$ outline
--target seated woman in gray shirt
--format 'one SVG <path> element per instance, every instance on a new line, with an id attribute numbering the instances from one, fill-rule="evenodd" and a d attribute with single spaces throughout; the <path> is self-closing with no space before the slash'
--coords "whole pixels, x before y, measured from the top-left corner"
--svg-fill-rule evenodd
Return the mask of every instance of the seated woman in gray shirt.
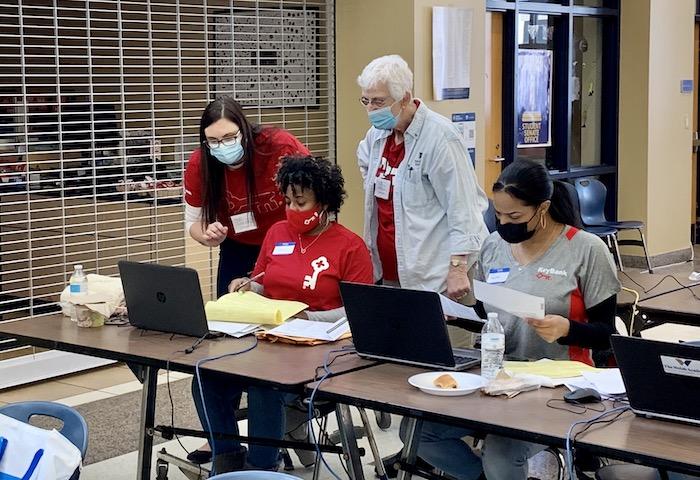
<path id="1" fill-rule="evenodd" d="M 551 179 L 544 165 L 534 161 L 520 160 L 508 165 L 492 188 L 498 229 L 485 242 L 479 254 L 479 266 L 476 277 L 491 283 L 497 278 L 503 286 L 545 298 L 546 314 L 544 319 L 522 319 L 487 305 L 482 305 L 484 312 L 497 312 L 505 331 L 506 355 L 511 359 L 534 360 L 543 358 L 576 360 L 592 364 L 591 349 L 605 349 L 609 347 L 609 337 L 613 333 L 617 294 L 620 287 L 612 257 L 602 239 L 577 228 L 577 218 L 565 186 Z M 424 425 L 418 453 L 420 457 L 459 480 L 472 480 L 484 475 L 491 480 L 518 480 L 527 478 L 528 459 L 547 446 L 491 435 L 486 437 L 481 461 L 460 438 L 473 434 L 469 429 L 432 423 Z M 497 269 L 509 269 L 505 280 L 489 273 Z"/>

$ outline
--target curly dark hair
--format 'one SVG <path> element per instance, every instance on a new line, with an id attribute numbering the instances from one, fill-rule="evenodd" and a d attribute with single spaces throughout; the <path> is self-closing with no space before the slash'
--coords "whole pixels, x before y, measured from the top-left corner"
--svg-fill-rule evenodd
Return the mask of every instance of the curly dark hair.
<path id="1" fill-rule="evenodd" d="M 328 212 L 337 214 L 346 196 L 344 188 L 344 180 L 340 167 L 321 157 L 297 155 L 283 157 L 275 180 L 284 196 L 289 186 L 310 189 L 314 194 L 318 203 L 327 206 Z"/>

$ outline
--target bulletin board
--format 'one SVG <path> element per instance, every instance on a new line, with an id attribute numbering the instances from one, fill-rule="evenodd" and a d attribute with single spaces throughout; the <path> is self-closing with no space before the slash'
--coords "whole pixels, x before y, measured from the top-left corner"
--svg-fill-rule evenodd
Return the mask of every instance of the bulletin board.
<path id="1" fill-rule="evenodd" d="M 285 7 L 281 9 L 269 9 L 259 15 L 252 9 L 234 9 L 218 11 L 214 17 L 213 48 L 215 89 L 218 95 L 228 92 L 233 94 L 243 107 L 277 108 L 284 107 L 319 107 L 320 84 L 319 33 L 319 9 L 310 7 L 300 8 Z"/>

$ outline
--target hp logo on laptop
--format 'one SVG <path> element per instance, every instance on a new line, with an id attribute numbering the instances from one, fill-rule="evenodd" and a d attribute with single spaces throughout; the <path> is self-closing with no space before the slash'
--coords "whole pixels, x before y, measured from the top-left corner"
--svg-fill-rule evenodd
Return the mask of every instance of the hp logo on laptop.
<path id="1" fill-rule="evenodd" d="M 160 291 L 156 293 L 156 297 L 159 303 L 164 303 L 166 302 L 166 296 L 162 291 L 161 293 Z"/>

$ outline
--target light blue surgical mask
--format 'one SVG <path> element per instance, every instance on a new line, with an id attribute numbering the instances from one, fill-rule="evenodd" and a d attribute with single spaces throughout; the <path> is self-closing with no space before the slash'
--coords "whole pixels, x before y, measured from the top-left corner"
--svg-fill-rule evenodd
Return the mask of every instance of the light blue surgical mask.
<path id="1" fill-rule="evenodd" d="M 375 128 L 385 130 L 391 130 L 395 128 L 398 122 L 399 115 L 394 116 L 391 111 L 391 107 L 397 102 L 394 102 L 393 104 L 379 109 L 368 112 L 368 117 L 370 122 Z"/>
<path id="2" fill-rule="evenodd" d="M 228 166 L 236 166 L 243 162 L 243 158 L 244 150 L 240 142 L 237 141 L 229 146 L 221 142 L 218 147 L 214 148 L 209 147 L 210 153 L 220 162 Z"/>

